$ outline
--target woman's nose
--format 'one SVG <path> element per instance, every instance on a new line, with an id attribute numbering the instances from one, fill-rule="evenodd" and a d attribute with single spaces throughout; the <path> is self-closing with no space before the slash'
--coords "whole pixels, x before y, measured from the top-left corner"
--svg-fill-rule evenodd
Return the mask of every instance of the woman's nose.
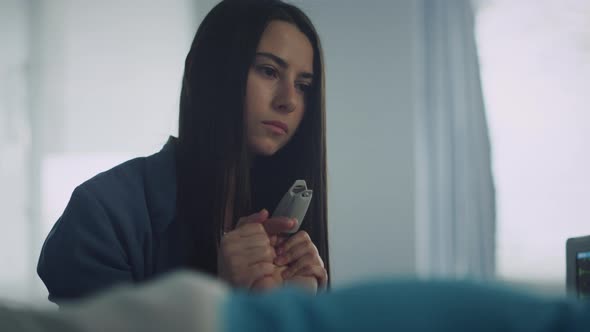
<path id="1" fill-rule="evenodd" d="M 290 112 L 294 111 L 297 105 L 297 92 L 295 87 L 292 83 L 282 82 L 279 88 L 275 97 L 274 104 L 274 108 L 279 111 L 291 113 Z"/>

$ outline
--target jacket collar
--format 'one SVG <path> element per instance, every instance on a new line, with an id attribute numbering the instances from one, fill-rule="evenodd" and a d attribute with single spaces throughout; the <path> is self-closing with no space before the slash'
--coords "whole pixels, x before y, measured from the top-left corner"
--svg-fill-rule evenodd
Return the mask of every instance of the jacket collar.
<path id="1" fill-rule="evenodd" d="M 176 162 L 175 158 L 176 150 L 176 138 L 170 136 L 163 148 L 158 152 L 146 158 L 145 169 L 145 190 L 147 206 L 154 231 L 158 233 L 163 233 L 176 218 Z"/>

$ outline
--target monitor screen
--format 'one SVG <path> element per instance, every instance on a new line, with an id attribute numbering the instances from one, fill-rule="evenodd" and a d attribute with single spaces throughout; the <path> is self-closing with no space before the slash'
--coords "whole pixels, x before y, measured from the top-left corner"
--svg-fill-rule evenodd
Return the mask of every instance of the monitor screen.
<path id="1" fill-rule="evenodd" d="M 583 252 L 578 252 L 576 255 L 576 283 L 577 295 L 579 299 L 590 300 L 590 251 Z"/>

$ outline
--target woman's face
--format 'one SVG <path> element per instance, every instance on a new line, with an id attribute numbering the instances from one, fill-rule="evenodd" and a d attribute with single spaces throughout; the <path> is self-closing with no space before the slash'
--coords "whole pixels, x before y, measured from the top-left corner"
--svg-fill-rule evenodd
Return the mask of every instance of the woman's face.
<path id="1" fill-rule="evenodd" d="M 262 34 L 254 61 L 248 74 L 245 103 L 245 126 L 249 149 L 253 154 L 267 156 L 272 155 L 282 148 L 293 136 L 301 123 L 305 110 L 305 96 L 312 83 L 313 71 L 313 48 L 306 36 L 293 24 L 281 21 L 272 21 Z"/>

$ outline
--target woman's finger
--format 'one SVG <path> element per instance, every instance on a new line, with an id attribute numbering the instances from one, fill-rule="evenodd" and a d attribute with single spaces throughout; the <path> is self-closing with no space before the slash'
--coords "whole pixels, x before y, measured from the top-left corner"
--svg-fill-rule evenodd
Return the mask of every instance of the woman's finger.
<path id="1" fill-rule="evenodd" d="M 242 254 L 248 265 L 250 265 L 262 262 L 267 262 L 272 263 L 276 256 L 274 248 L 268 246 L 265 247 L 257 247 L 245 250 Z"/>
<path id="2" fill-rule="evenodd" d="M 265 230 L 261 223 L 249 223 L 245 224 L 242 224 L 239 228 L 235 228 L 235 229 L 227 233 L 222 237 L 226 238 L 234 238 L 238 237 L 240 238 L 247 237 L 260 234 L 265 234 Z"/>
<path id="3" fill-rule="evenodd" d="M 237 236 L 232 235 L 228 235 L 224 236 L 221 240 L 220 247 L 220 253 L 225 257 L 239 256 L 243 254 L 246 250 L 257 248 L 271 247 L 270 245 L 270 241 L 266 235 L 263 233 L 258 235 L 254 235 L 250 237 L 244 238 Z"/>
<path id="4" fill-rule="evenodd" d="M 277 257 L 274 262 L 276 264 L 279 266 L 287 265 L 297 261 L 302 257 L 309 255 L 317 257 L 317 263 L 323 266 L 323 262 L 319 256 L 319 252 L 315 246 L 311 241 L 300 243 L 286 251 L 282 252 L 277 252 Z"/>
<path id="5" fill-rule="evenodd" d="M 288 278 L 295 275 L 298 275 L 301 270 L 308 266 L 312 266 L 316 265 L 323 268 L 323 263 L 319 257 L 319 256 L 309 253 L 295 261 L 293 264 L 289 265 L 287 269 L 283 273 L 283 277 Z"/>
<path id="6" fill-rule="evenodd" d="M 276 268 L 274 264 L 266 262 L 257 263 L 252 265 L 241 275 L 240 282 L 240 286 L 244 287 L 249 288 L 253 285 L 253 283 L 260 279 L 265 277 L 272 276 Z"/>
<path id="7" fill-rule="evenodd" d="M 288 236 L 282 235 L 275 235 L 270 237 L 270 242 L 273 247 L 278 249 L 280 247 L 288 240 Z"/>
<path id="8" fill-rule="evenodd" d="M 271 236 L 274 235 L 278 235 L 289 231 L 296 225 L 296 221 L 294 219 L 285 217 L 273 217 L 263 221 L 263 225 L 267 234 Z"/>
<path id="9" fill-rule="evenodd" d="M 290 250 L 294 247 L 299 245 L 303 243 L 312 243 L 311 239 L 307 232 L 303 231 L 300 231 L 288 238 L 286 240 L 278 249 L 277 251 L 279 255 Z"/>
<path id="10" fill-rule="evenodd" d="M 266 290 L 275 288 L 283 284 L 283 279 L 281 274 L 287 267 L 275 267 L 272 276 L 266 276 L 262 278 L 257 280 L 252 284 L 251 289 L 256 290 Z"/>
<path id="11" fill-rule="evenodd" d="M 250 236 L 246 237 L 242 237 L 235 241 L 235 242 L 241 251 L 259 247 L 271 247 L 271 242 L 268 236 L 264 233 L 260 233 L 258 234 L 254 234 Z"/>
<path id="12" fill-rule="evenodd" d="M 237 229 L 247 224 L 256 223 L 261 223 L 265 221 L 269 217 L 269 213 L 266 209 L 262 209 L 261 211 L 255 213 L 248 216 L 239 218 L 239 219 L 236 225 L 235 229 Z"/>
<path id="13" fill-rule="evenodd" d="M 288 277 L 282 276 L 287 280 L 295 276 L 297 277 L 304 276 L 308 276 L 317 278 L 319 288 L 326 288 L 328 280 L 328 275 L 326 269 L 318 265 L 307 265 L 301 269 L 295 274 Z"/>

